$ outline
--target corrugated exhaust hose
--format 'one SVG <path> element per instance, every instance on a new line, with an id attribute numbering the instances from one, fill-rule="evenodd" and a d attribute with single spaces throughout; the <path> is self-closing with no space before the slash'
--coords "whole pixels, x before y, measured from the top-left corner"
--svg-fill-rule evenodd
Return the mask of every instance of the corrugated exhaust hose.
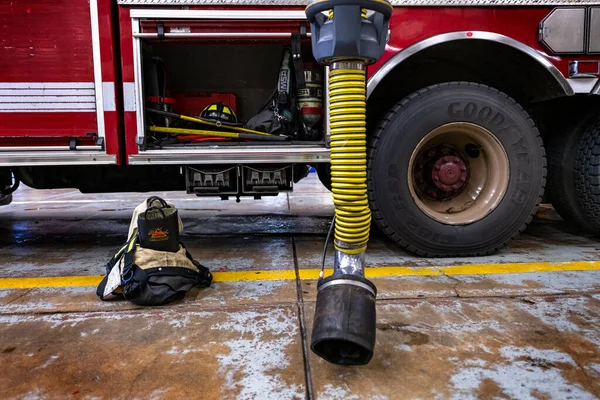
<path id="1" fill-rule="evenodd" d="M 339 241 L 357 246 L 351 249 L 343 249 L 354 254 L 364 252 L 368 241 L 371 217 L 367 196 L 366 175 L 366 104 L 365 73 L 362 63 L 336 63 L 331 66 L 329 77 L 331 161 L 331 172 L 332 190 L 336 214 L 335 233 L 336 244 Z M 349 66 L 355 66 L 357 69 L 350 69 Z"/>
<path id="2" fill-rule="evenodd" d="M 365 365 L 372 359 L 375 343 L 376 311 L 375 305 L 376 291 L 375 285 L 364 277 L 364 259 L 370 232 L 371 214 L 368 203 L 366 177 L 366 66 L 375 62 L 384 51 L 392 8 L 388 2 L 380 0 L 315 0 L 306 9 L 307 17 L 311 24 L 313 54 L 319 62 L 329 66 L 329 108 L 332 189 L 335 211 L 335 250 L 334 273 L 326 278 L 320 277 L 312 332 L 311 349 L 319 356 L 332 363 L 342 365 Z"/>

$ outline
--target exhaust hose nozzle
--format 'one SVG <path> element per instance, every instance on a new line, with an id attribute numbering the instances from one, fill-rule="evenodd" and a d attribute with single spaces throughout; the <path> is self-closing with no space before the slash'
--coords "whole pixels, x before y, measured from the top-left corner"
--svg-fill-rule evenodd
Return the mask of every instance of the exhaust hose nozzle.
<path id="1" fill-rule="evenodd" d="M 329 65 L 328 84 L 328 114 L 331 161 L 331 187 L 335 209 L 335 246 L 336 252 L 333 276 L 319 280 L 311 348 L 317 355 L 332 363 L 342 365 L 365 365 L 371 360 L 375 344 L 376 314 L 375 306 L 376 288 L 364 275 L 365 252 L 369 238 L 371 219 L 367 192 L 366 77 L 365 66 L 375 63 L 383 54 L 387 42 L 389 22 L 393 9 L 388 0 L 318 0 L 310 2 L 305 11 L 311 26 L 312 53 L 319 63 Z"/>
<path id="2" fill-rule="evenodd" d="M 365 278 L 361 276 L 345 274 L 336 274 L 319 282 L 315 314 L 313 325 L 311 349 L 317 355 L 332 363 L 340 365 L 365 365 L 370 361 L 373 355 L 376 333 L 376 313 L 375 304 L 376 290 L 375 285 Z"/>

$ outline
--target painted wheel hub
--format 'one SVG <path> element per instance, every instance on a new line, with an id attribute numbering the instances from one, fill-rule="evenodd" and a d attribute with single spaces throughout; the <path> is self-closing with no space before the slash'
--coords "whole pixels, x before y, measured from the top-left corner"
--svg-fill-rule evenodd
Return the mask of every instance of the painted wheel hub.
<path id="1" fill-rule="evenodd" d="M 468 179 L 468 162 L 461 152 L 453 147 L 446 145 L 439 145 L 422 151 L 416 161 L 415 178 L 415 182 L 419 192 L 429 198 L 439 200 L 451 198 L 460 193 Z"/>
<path id="2" fill-rule="evenodd" d="M 466 181 L 467 177 L 467 167 L 464 161 L 459 156 L 445 156 L 440 158 L 434 163 L 432 173 L 432 178 L 435 185 L 440 189 L 446 192 L 451 192 L 460 189 Z"/>

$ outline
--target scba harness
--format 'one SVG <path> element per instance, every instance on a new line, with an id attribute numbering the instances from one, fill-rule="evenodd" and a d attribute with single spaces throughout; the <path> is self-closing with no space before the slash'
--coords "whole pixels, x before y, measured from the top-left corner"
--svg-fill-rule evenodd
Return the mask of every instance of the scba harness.
<path id="1" fill-rule="evenodd" d="M 139 205 L 132 219 L 132 226 L 130 239 L 119 250 L 106 265 L 106 275 L 99 285 L 96 292 L 101 300 L 107 300 L 112 297 L 116 296 L 124 298 L 135 304 L 147 306 L 166 304 L 182 296 L 194 287 L 209 287 L 212 281 L 212 275 L 209 270 L 194 259 L 181 242 L 177 246 L 177 251 L 166 251 L 145 247 L 146 243 L 140 244 L 139 226 L 135 226 L 134 221 L 138 223 L 142 220 L 134 218 L 141 212 L 148 215 Z M 145 203 L 146 209 L 172 207 L 159 198 L 151 198 Z M 159 217 L 154 219 L 153 225 L 160 226 Z M 155 202 L 159 202 L 160 206 L 153 206 Z M 149 241 L 149 246 L 154 245 Z"/>

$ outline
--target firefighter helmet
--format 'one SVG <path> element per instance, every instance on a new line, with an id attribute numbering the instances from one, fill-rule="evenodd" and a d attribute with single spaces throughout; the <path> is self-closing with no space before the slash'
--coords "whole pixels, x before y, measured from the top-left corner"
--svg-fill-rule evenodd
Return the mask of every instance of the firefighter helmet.
<path id="1" fill-rule="evenodd" d="M 220 102 L 211 104 L 205 108 L 200 114 L 200 118 L 204 120 L 216 122 L 220 122 L 229 124 L 233 124 L 237 123 L 237 117 L 232 109 L 228 106 Z"/>

